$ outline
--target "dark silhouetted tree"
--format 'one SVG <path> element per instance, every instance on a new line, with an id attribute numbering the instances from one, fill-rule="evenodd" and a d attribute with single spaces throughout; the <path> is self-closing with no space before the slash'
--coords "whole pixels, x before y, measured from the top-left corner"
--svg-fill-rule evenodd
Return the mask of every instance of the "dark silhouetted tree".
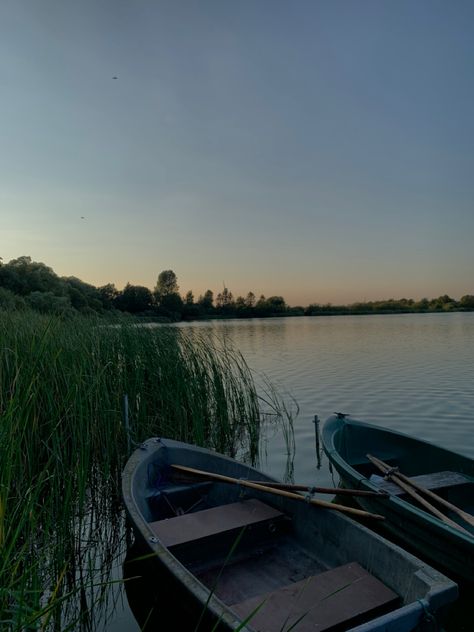
<path id="1" fill-rule="evenodd" d="M 2 287 L 0 287 L 0 310 L 6 311 L 10 311 L 24 308 L 26 304 L 24 297 L 13 293 L 12 291 Z"/>
<path id="2" fill-rule="evenodd" d="M 64 294 L 65 290 L 62 281 L 54 272 L 51 268 L 42 263 L 32 261 L 31 257 L 27 256 L 23 256 L 12 260 L 7 264 L 2 265 L 0 269 L 0 286 L 9 289 L 13 292 L 24 296 L 34 291 L 45 292 L 51 292 L 58 295 Z"/>
<path id="3" fill-rule="evenodd" d="M 97 312 L 102 312 L 103 306 L 99 292 L 96 287 L 86 283 L 75 277 L 62 277 L 66 290 L 71 302 L 72 306 L 79 311 L 86 312 L 91 310 Z"/>
<path id="4" fill-rule="evenodd" d="M 245 304 L 247 308 L 253 309 L 255 306 L 256 302 L 256 298 L 254 293 L 249 291 L 245 299 Z"/>
<path id="5" fill-rule="evenodd" d="M 98 288 L 98 292 L 103 308 L 109 310 L 114 308 L 118 297 L 120 293 L 119 292 L 114 284 L 110 283 L 105 285 Z"/>
<path id="6" fill-rule="evenodd" d="M 171 318 L 174 320 L 180 320 L 183 310 L 183 301 L 181 297 L 178 293 L 169 293 L 171 294 L 162 295 L 160 299 L 159 310 L 162 314 Z"/>
<path id="7" fill-rule="evenodd" d="M 171 270 L 164 270 L 159 275 L 154 291 L 155 302 L 159 313 L 175 320 L 180 319 L 183 309 L 183 301 L 178 292 L 179 288 L 176 274 Z"/>
<path id="8" fill-rule="evenodd" d="M 128 282 L 123 291 L 119 295 L 116 300 L 117 306 L 121 310 L 134 314 L 148 311 L 152 309 L 153 298 L 150 290 L 144 286 L 132 285 Z"/>
<path id="9" fill-rule="evenodd" d="M 194 295 L 191 290 L 186 293 L 184 303 L 182 309 L 182 318 L 186 320 L 194 320 L 199 318 L 200 314 L 200 309 L 198 305 L 194 301 Z"/>
<path id="10" fill-rule="evenodd" d="M 216 300 L 216 307 L 221 310 L 226 311 L 234 307 L 233 295 L 231 291 L 229 291 L 227 287 L 224 287 L 223 291 L 217 295 Z"/>
<path id="11" fill-rule="evenodd" d="M 49 313 L 64 314 L 69 312 L 74 314 L 69 297 L 63 296 L 57 296 L 50 292 L 45 292 L 35 291 L 30 293 L 26 299 L 27 303 L 35 310 L 45 313 Z"/>
<path id="12" fill-rule="evenodd" d="M 198 305 L 206 312 L 210 312 L 213 308 L 214 296 L 212 291 L 208 289 L 204 294 L 204 295 L 199 297 L 198 301 Z"/>
<path id="13" fill-rule="evenodd" d="M 461 308 L 466 309 L 474 309 L 474 295 L 465 295 L 463 296 L 462 296 L 459 303 Z"/>
<path id="14" fill-rule="evenodd" d="M 164 270 L 159 274 L 156 286 L 154 292 L 159 302 L 162 297 L 172 294 L 177 294 L 179 291 L 179 287 L 177 281 L 177 277 L 175 273 L 171 270 Z"/>

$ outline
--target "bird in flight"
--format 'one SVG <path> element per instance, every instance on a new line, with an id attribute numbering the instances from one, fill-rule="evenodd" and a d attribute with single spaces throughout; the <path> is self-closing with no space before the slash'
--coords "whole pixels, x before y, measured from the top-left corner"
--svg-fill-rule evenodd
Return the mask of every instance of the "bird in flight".
<path id="1" fill-rule="evenodd" d="M 115 80 L 116 80 L 119 78 L 116 76 L 111 77 Z"/>

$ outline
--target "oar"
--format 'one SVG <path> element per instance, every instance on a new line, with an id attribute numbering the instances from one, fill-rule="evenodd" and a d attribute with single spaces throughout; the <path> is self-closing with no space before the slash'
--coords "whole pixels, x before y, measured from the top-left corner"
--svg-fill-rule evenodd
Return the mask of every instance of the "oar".
<path id="1" fill-rule="evenodd" d="M 356 496 L 375 497 L 388 496 L 388 494 L 385 490 L 377 491 L 358 490 L 346 488 L 334 487 L 320 487 L 294 484 L 290 484 L 271 482 L 265 482 L 265 485 L 272 488 L 292 491 L 301 491 L 309 493 L 319 493 L 326 494 L 345 495 Z M 261 481 L 248 481 L 257 484 L 262 484 Z"/>
<path id="2" fill-rule="evenodd" d="M 273 488 L 263 484 L 226 476 L 185 466 L 177 465 L 172 464 L 171 467 L 177 470 L 206 477 L 211 479 L 234 484 L 264 492 L 306 502 L 310 504 L 331 509 L 360 517 L 384 520 L 383 516 L 350 507 L 332 503 L 318 499 L 310 498 L 285 490 Z"/>
<path id="3" fill-rule="evenodd" d="M 397 474 L 393 473 L 392 468 L 377 459 L 377 458 L 367 454 L 367 457 L 384 475 L 395 483 L 409 495 L 416 500 L 428 511 L 437 517 L 445 523 L 469 535 L 469 532 L 448 517 L 421 496 L 408 484 L 401 480 Z"/>
<path id="4" fill-rule="evenodd" d="M 472 526 L 474 526 L 474 516 L 464 511 L 451 503 L 432 491 L 424 487 L 398 471 L 395 473 L 400 479 L 408 484 L 412 487 L 431 498 L 440 504 L 451 510 Z M 379 463 L 385 467 L 390 468 L 390 466 L 379 459 L 376 459 Z"/>

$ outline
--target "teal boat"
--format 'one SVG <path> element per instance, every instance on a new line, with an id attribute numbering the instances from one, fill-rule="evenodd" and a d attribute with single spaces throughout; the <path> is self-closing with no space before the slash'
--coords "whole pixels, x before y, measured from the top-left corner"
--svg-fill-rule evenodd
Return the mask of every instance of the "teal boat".
<path id="1" fill-rule="evenodd" d="M 339 474 L 344 486 L 370 491 L 385 490 L 387 497 L 360 497 L 356 500 L 364 509 L 382 514 L 386 519 L 380 526 L 386 529 L 419 556 L 426 559 L 452 576 L 470 582 L 474 582 L 474 529 L 472 525 L 474 510 L 474 460 L 465 456 L 413 437 L 353 419 L 344 414 L 336 413 L 327 420 L 322 431 L 323 447 L 330 461 Z M 408 484 L 409 490 L 403 489 L 394 480 L 406 482 L 407 476 L 415 486 Z M 435 515 L 422 502 L 427 502 L 442 515 Z M 435 499 L 433 494 L 447 501 L 452 507 Z M 388 469 L 375 464 L 377 459 L 387 465 Z M 389 477 L 383 475 L 388 471 Z"/>
<path id="2" fill-rule="evenodd" d="M 133 610 L 144 629 L 178 629 L 226 632 L 268 632 L 295 631 L 412 632 L 435 620 L 440 611 L 457 598 L 457 587 L 454 582 L 419 559 L 338 511 L 311 504 L 320 500 L 276 490 L 277 482 L 248 465 L 199 447 L 166 439 L 151 438 L 132 454 L 124 469 L 122 482 L 123 498 L 134 541 L 129 558 L 148 564 L 136 592 L 150 593 L 150 604 Z M 134 569 L 126 583 L 128 595 L 138 579 Z M 166 615 L 171 616 L 171 622 L 165 623 Z"/>

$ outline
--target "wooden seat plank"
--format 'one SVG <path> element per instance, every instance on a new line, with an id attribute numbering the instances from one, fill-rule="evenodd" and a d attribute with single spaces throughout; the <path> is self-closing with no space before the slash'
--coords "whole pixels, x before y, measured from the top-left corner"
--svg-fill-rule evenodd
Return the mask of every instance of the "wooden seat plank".
<path id="1" fill-rule="evenodd" d="M 470 479 L 461 473 L 450 471 L 442 471 L 433 473 L 410 477 L 415 483 L 431 490 L 447 488 L 469 483 Z M 381 476 L 374 474 L 368 479 L 381 490 L 393 495 L 401 495 L 405 493 L 398 485 L 388 480 L 386 480 Z"/>
<path id="2" fill-rule="evenodd" d="M 224 505 L 149 523 L 154 533 L 166 547 L 170 547 L 195 542 L 215 535 L 233 531 L 248 526 L 284 517 L 283 513 L 256 499 L 250 499 L 243 501 Z"/>
<path id="3" fill-rule="evenodd" d="M 295 628 L 299 632 L 334 632 L 347 629 L 372 617 L 390 610 L 399 600 L 399 596 L 355 562 L 350 563 L 294 583 L 264 595 L 259 595 L 233 605 L 234 612 L 243 619 L 264 603 L 251 620 L 250 625 L 260 632 L 279 632 L 284 629 L 289 629 L 299 620 Z"/>

